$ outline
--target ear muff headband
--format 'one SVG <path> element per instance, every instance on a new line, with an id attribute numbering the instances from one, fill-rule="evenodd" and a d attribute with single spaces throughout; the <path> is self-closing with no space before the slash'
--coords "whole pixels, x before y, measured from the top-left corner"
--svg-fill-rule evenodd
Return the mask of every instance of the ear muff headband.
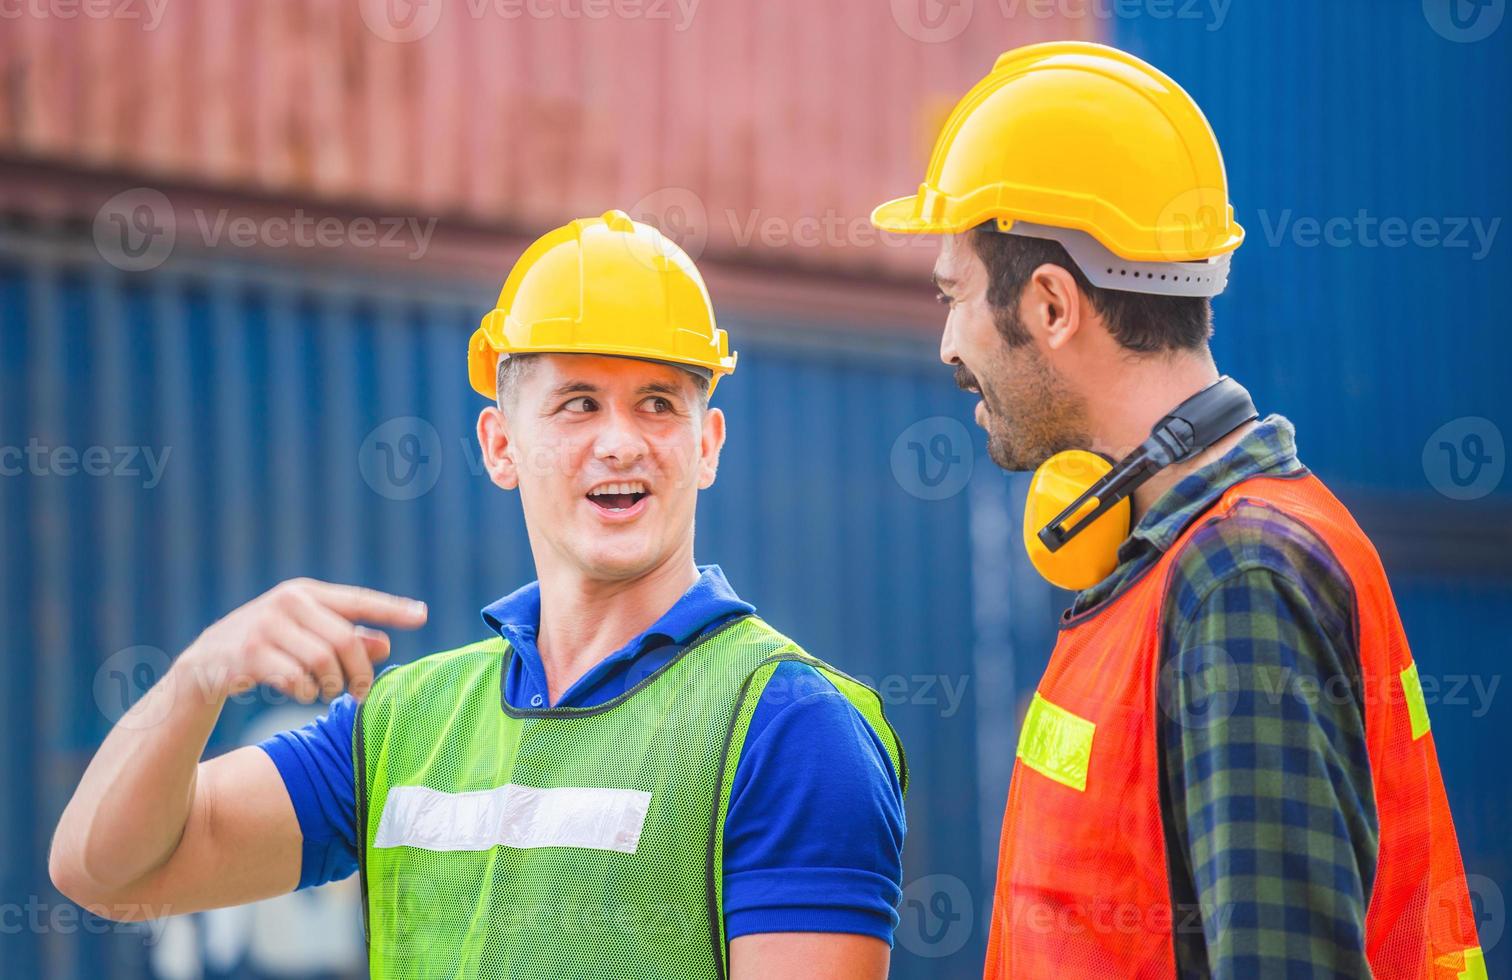
<path id="1" fill-rule="evenodd" d="M 1056 516 L 1037 531 L 1034 544 L 1025 538 L 1031 559 L 1043 576 L 1063 588 L 1082 589 L 1096 583 L 1116 566 L 1116 548 L 1128 532 L 1101 535 L 1094 549 L 1079 549 L 1077 555 L 1058 554 L 1079 534 L 1117 507 L 1126 526 L 1129 507 L 1118 507 L 1158 471 L 1192 457 L 1259 415 L 1247 390 L 1231 378 L 1223 375 L 1217 381 L 1180 404 L 1154 426 L 1148 439 L 1066 503 Z M 1067 494 L 1065 478 L 1048 479 L 1049 472 L 1064 473 L 1065 454 L 1058 454 L 1041 465 L 1031 486 L 1031 494 Z M 1025 513 L 1042 513 L 1058 502 L 1035 499 Z"/>

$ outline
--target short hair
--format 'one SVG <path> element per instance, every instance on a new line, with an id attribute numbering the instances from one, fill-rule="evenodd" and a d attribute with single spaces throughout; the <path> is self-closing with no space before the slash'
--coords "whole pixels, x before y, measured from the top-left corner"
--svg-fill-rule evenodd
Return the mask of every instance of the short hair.
<path id="1" fill-rule="evenodd" d="M 1093 286 L 1058 241 L 1000 232 L 994 219 L 972 229 L 969 237 L 973 247 L 986 268 L 988 279 L 987 299 L 1001 333 L 1010 346 L 1021 346 L 1030 340 L 1017 316 L 1016 305 L 1035 268 L 1047 263 L 1066 269 L 1107 325 L 1108 331 L 1122 347 L 1137 354 L 1204 350 L 1212 334 L 1211 302 L 1205 297 L 1162 296 Z"/>
<path id="2" fill-rule="evenodd" d="M 514 354 L 499 357 L 496 369 L 496 400 L 501 410 L 507 410 L 507 405 L 512 405 L 518 392 L 518 388 L 528 373 L 538 354 Z M 685 370 L 685 374 L 693 381 L 700 409 L 706 409 L 709 404 L 711 381 L 691 370 Z"/>

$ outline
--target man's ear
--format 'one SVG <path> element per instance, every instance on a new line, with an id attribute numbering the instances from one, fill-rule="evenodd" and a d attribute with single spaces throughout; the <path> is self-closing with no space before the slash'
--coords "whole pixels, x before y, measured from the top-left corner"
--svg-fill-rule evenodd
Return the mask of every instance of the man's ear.
<path id="1" fill-rule="evenodd" d="M 477 423 L 477 435 L 485 468 L 494 484 L 504 490 L 516 490 L 519 485 L 518 469 L 514 454 L 514 444 L 510 437 L 507 418 L 497 405 L 489 405 L 480 412 Z"/>
<path id="2" fill-rule="evenodd" d="M 1020 301 L 1020 318 L 1030 332 L 1050 350 L 1063 349 L 1079 331 L 1085 315 L 1084 299 L 1071 272 L 1058 265 L 1046 263 L 1035 269 L 1024 289 Z"/>
<path id="3" fill-rule="evenodd" d="M 720 455 L 726 437 L 725 417 L 719 408 L 707 408 L 703 413 L 700 449 L 699 474 L 699 489 L 707 489 L 715 483 Z"/>

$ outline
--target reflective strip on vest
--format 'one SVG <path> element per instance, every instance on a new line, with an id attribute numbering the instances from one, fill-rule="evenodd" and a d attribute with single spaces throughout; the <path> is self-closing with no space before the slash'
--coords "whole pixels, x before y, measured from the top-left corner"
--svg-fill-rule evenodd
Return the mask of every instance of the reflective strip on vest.
<path id="1" fill-rule="evenodd" d="M 1085 791 L 1096 724 L 1048 701 L 1036 692 L 1026 715 L 1016 755 L 1029 767 L 1055 781 L 1079 791 Z"/>
<path id="2" fill-rule="evenodd" d="M 649 792 L 626 789 L 577 787 L 539 788 L 508 784 L 488 790 L 450 793 L 416 785 L 390 788 L 373 844 L 375 848 L 409 846 L 434 851 L 481 851 L 498 845 L 515 848 L 572 847 L 635 853 L 652 796 Z"/>
<path id="3" fill-rule="evenodd" d="M 1489 980 L 1481 947 L 1474 947 L 1464 951 L 1462 955 L 1463 961 L 1463 970 L 1458 971 L 1456 980 Z M 1445 964 L 1451 969 L 1457 969 L 1458 964 L 1452 962 Z M 1447 959 L 1454 960 L 1454 956 Z"/>
<path id="4" fill-rule="evenodd" d="M 728 975 L 723 893 L 723 831 L 751 717 L 777 662 L 800 661 L 820 672 L 860 712 L 885 747 L 904 793 L 909 780 L 900 742 L 882 714 L 881 696 L 807 656 L 791 641 L 752 615 L 711 630 L 625 694 L 590 709 L 515 710 L 500 698 L 510 649 L 497 637 L 383 672 L 358 711 L 353 734 L 370 976 L 377 980 L 465 977 L 480 980 L 558 980 L 565 977 L 613 977 L 617 980 L 719 980 Z"/>
<path id="5" fill-rule="evenodd" d="M 1480 980 L 1484 975 L 1473 906 L 1431 734 L 1422 682 L 1375 549 L 1341 503 L 1311 474 L 1294 477 L 1252 477 L 1230 487 L 1207 513 L 1187 527 L 1152 569 L 1095 609 L 1065 622 L 1025 719 L 1006 805 L 985 980 L 1050 977 L 1060 980 L 1101 980 L 1106 977 L 1173 980 L 1177 975 L 1175 932 L 1208 927 L 1208 910 L 1173 903 L 1159 757 L 1161 641 L 1171 567 L 1195 532 L 1243 506 L 1271 507 L 1302 525 L 1330 549 L 1355 589 L 1360 683 L 1365 691 L 1402 689 L 1402 697 L 1365 698 L 1365 727 L 1379 826 L 1378 860 L 1365 913 L 1364 953 L 1375 976 L 1438 980 Z"/>
<path id="6" fill-rule="evenodd" d="M 1414 661 L 1410 666 L 1399 673 L 1409 716 L 1413 740 L 1417 740 L 1429 731 L 1430 727 L 1425 698 L 1416 664 Z"/>

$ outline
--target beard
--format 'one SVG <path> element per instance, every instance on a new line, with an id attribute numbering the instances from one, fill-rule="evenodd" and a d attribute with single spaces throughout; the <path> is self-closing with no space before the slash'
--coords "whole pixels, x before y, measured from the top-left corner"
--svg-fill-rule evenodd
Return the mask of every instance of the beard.
<path id="1" fill-rule="evenodd" d="M 991 380 L 984 382 L 962 365 L 957 368 L 956 383 L 964 389 L 980 391 L 985 406 L 988 455 L 997 466 L 1009 471 L 1033 471 L 1057 452 L 1091 446 L 1085 402 L 1031 343 L 1009 348 L 991 367 Z"/>

